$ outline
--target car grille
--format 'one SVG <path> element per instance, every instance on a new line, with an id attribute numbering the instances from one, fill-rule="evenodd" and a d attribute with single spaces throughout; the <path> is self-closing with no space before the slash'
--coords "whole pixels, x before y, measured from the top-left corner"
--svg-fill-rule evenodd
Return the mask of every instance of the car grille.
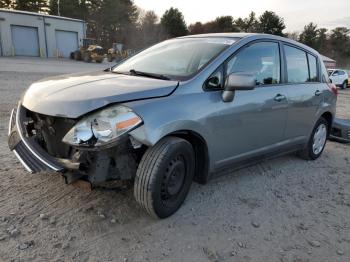
<path id="1" fill-rule="evenodd" d="M 33 128 L 27 131 L 34 133 L 36 140 L 41 147 L 52 156 L 60 158 L 69 158 L 72 148 L 68 145 L 62 142 L 63 138 L 66 134 L 74 125 L 76 121 L 68 118 L 56 117 L 48 116 L 32 112 L 27 109 L 27 115 L 33 122 L 32 126 L 27 128 Z"/>

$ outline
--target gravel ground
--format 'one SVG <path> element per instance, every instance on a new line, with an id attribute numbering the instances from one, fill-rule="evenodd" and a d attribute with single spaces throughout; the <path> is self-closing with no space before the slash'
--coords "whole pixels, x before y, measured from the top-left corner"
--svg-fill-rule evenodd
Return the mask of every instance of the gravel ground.
<path id="1" fill-rule="evenodd" d="M 87 64 L 64 60 L 47 60 L 15 58 L 0 58 L 0 176 L 0 260 L 9 261 L 266 261 L 350 261 L 350 145 L 329 142 L 321 158 L 312 162 L 304 161 L 292 155 L 285 156 L 240 170 L 214 180 L 204 186 L 194 184 L 184 205 L 176 214 L 165 220 L 153 220 L 140 209 L 133 198 L 132 190 L 116 190 L 98 189 L 89 193 L 64 184 L 63 179 L 58 174 L 28 174 L 7 147 L 7 126 L 10 109 L 15 106 L 21 94 L 30 83 L 44 77 L 75 71 L 89 71 L 104 68 L 109 64 Z M 340 92 L 338 104 L 338 115 L 350 119 L 350 89 Z"/>

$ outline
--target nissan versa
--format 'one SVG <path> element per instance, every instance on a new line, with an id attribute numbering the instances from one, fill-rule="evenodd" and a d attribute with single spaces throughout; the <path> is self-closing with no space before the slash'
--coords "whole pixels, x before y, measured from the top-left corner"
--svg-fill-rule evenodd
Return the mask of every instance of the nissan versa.
<path id="1" fill-rule="evenodd" d="M 228 168 L 236 169 L 276 155 L 297 152 L 303 159 L 314 160 L 320 156 L 325 146 L 335 113 L 337 89 L 330 83 L 326 69 L 319 55 L 315 50 L 291 40 L 273 35 L 228 33 L 189 36 L 163 41 L 102 72 L 66 75 L 42 80 L 31 85 L 12 114 L 9 127 L 9 146 L 26 169 L 32 173 L 51 170 L 61 172 L 69 184 L 81 180 L 93 187 L 109 180 L 133 181 L 136 201 L 150 214 L 159 218 L 165 218 L 176 212 L 183 202 L 193 181 L 205 183 L 216 174 Z"/>

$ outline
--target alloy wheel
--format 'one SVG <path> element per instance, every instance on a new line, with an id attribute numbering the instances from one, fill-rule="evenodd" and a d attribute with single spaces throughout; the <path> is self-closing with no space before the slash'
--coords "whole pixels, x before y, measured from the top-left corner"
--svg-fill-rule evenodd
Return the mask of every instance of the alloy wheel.
<path id="1" fill-rule="evenodd" d="M 322 151 L 325 145 L 327 137 L 327 128 L 325 124 L 321 123 L 316 130 L 314 134 L 313 141 L 312 149 L 314 154 L 317 155 Z"/>

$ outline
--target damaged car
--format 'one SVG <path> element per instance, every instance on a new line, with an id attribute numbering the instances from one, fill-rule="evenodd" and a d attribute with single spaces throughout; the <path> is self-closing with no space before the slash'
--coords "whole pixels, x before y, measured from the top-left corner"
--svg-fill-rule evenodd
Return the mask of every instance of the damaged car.
<path id="1" fill-rule="evenodd" d="M 32 173 L 54 171 L 61 173 L 69 184 L 84 181 L 93 188 L 108 181 L 132 181 L 135 199 L 150 215 L 163 219 L 176 212 L 184 201 L 193 181 L 203 183 L 226 170 L 235 170 L 268 158 L 294 152 L 303 158 L 309 160 L 317 159 L 323 152 L 334 119 L 337 89 L 329 80 L 328 75 L 319 54 L 314 50 L 290 39 L 263 34 L 224 33 L 189 36 L 168 40 L 148 48 L 110 68 L 100 72 L 72 74 L 48 78 L 32 84 L 24 94 L 11 114 L 8 141 L 9 147 L 28 171 Z"/>

